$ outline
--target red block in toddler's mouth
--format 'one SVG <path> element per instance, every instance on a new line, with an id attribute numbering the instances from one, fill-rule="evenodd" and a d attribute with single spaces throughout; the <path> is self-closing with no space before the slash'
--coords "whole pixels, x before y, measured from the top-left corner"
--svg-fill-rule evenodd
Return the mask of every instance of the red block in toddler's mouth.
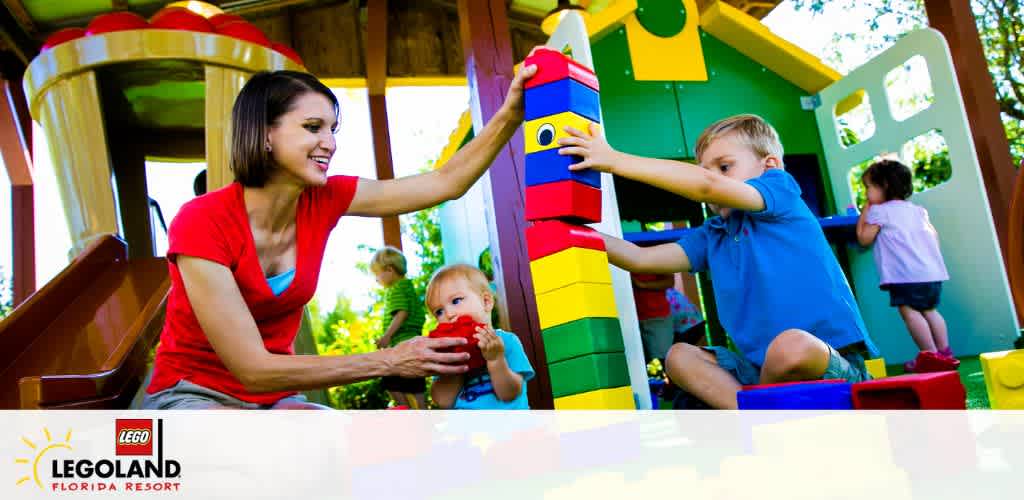
<path id="1" fill-rule="evenodd" d="M 466 364 L 468 365 L 470 370 L 478 369 L 485 365 L 485 361 L 478 346 L 478 340 L 475 336 L 477 327 L 484 327 L 485 325 L 475 322 L 471 316 L 464 315 L 457 318 L 455 322 L 449 323 L 440 323 L 435 329 L 429 333 L 429 338 L 441 338 L 450 337 L 467 339 L 467 344 L 445 349 L 441 352 L 469 353 L 470 357 Z"/>

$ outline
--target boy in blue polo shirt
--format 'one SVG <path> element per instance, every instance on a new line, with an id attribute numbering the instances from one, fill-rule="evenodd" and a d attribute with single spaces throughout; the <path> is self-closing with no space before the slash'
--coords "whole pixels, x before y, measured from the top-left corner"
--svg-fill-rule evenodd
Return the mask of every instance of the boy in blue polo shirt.
<path id="1" fill-rule="evenodd" d="M 677 400 L 677 407 L 737 408 L 736 394 L 742 385 L 816 379 L 844 379 L 854 382 L 869 379 L 864 363 L 865 356 L 878 354 L 867 333 L 851 291 L 817 221 L 801 198 L 796 180 L 782 169 L 783 148 L 773 127 L 756 115 L 737 115 L 710 125 L 697 140 L 696 155 L 700 166 L 674 161 L 637 157 L 613 150 L 597 130 L 592 135 L 569 128 L 570 137 L 560 140 L 560 153 L 584 157 L 573 169 L 591 168 L 653 185 L 707 205 L 720 216 L 708 218 L 702 226 L 685 234 L 678 242 L 643 248 L 610 236 L 604 236 L 610 263 L 634 273 L 712 272 L 720 320 L 742 354 L 720 347 L 702 347 L 675 343 L 668 355 L 665 368 L 671 380 L 688 394 Z"/>

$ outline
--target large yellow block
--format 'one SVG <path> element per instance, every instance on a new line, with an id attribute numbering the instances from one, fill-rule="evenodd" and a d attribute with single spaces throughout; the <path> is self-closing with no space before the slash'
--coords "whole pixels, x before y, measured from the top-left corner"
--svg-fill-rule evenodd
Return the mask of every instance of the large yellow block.
<path id="1" fill-rule="evenodd" d="M 631 387 L 626 386 L 622 387 L 601 389 L 554 399 L 554 406 L 556 410 L 613 410 L 636 409 Z"/>
<path id="2" fill-rule="evenodd" d="M 564 112 L 546 116 L 525 122 L 524 131 L 525 153 L 531 153 L 560 147 L 557 140 L 570 136 L 564 130 L 566 126 L 571 126 L 584 132 L 588 132 L 591 121 L 581 116 L 571 112 Z"/>
<path id="3" fill-rule="evenodd" d="M 564 250 L 530 262 L 530 268 L 536 294 L 540 294 L 576 283 L 612 283 L 606 251 L 585 248 L 571 247 Z"/>
<path id="4" fill-rule="evenodd" d="M 873 359 L 865 360 L 865 367 L 872 378 L 877 379 L 884 378 L 887 376 L 887 372 L 884 358 Z"/>
<path id="5" fill-rule="evenodd" d="M 979 356 L 983 372 L 991 409 L 1024 409 L 1024 350 L 1014 350 L 991 353 L 984 353 Z"/>
<path id="6" fill-rule="evenodd" d="M 537 295 L 537 308 L 541 330 L 583 318 L 594 317 L 617 318 L 617 311 L 615 303 L 614 294 L 611 284 L 601 283 L 577 283 Z"/>

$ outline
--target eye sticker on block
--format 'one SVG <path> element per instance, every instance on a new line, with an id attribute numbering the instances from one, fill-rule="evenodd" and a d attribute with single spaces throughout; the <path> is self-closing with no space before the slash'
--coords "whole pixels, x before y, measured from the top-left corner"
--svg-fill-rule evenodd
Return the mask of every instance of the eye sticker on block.
<path id="1" fill-rule="evenodd" d="M 589 126 L 592 122 L 586 118 L 571 112 L 564 112 L 528 121 L 524 125 L 524 132 L 525 152 L 530 153 L 559 148 L 558 140 L 570 136 L 564 131 L 567 126 L 583 131 L 589 131 Z"/>
<path id="2" fill-rule="evenodd" d="M 538 128 L 536 140 L 538 145 L 543 146 L 547 146 L 554 142 L 555 130 L 554 125 L 549 123 L 545 123 Z"/>

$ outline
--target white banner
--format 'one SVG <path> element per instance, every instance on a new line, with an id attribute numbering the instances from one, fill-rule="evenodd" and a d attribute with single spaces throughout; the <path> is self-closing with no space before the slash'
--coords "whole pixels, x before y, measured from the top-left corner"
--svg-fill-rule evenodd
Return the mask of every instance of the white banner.
<path id="1" fill-rule="evenodd" d="M 668 412 L 423 412 L 401 411 L 333 412 L 260 412 L 4 411 L 0 412 L 1 498 L 118 498 L 417 499 L 421 498 L 482 499 L 766 499 L 868 499 L 1021 498 L 1020 478 L 1024 468 L 1024 412 L 971 411 L 967 412 Z"/>

